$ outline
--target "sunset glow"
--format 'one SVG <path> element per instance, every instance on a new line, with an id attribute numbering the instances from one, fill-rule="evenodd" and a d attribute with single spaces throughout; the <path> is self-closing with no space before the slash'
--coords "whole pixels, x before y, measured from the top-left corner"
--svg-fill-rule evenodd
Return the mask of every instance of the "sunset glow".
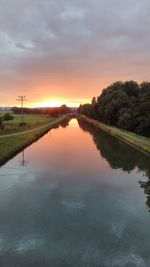
<path id="1" fill-rule="evenodd" d="M 2 1 L 0 11 L 1 24 L 0 25 L 0 87 L 1 93 L 0 102 L 0 106 L 9 106 L 20 105 L 15 99 L 20 95 L 25 95 L 28 100 L 25 104 L 30 107 L 41 106 L 58 106 L 65 104 L 71 107 L 90 102 L 93 96 L 98 96 L 105 87 L 117 80 L 134 80 L 141 82 L 150 78 L 149 72 L 150 66 L 150 56 L 149 49 L 150 37 L 147 33 L 149 32 L 149 0 L 127 0 L 124 2 L 119 0 L 111 1 L 97 1 L 99 0 L 87 1 L 64 0 L 62 4 L 58 1 L 31 1 L 24 1 L 15 0 L 13 1 Z"/>
<path id="2" fill-rule="evenodd" d="M 42 102 L 32 103 L 30 104 L 32 108 L 33 107 L 59 107 L 65 104 L 66 105 L 69 107 L 77 107 L 81 104 L 90 103 L 91 101 L 91 99 L 76 99 L 72 100 L 70 99 L 56 98 L 52 99 L 54 98 L 50 99 L 46 99 L 41 101 Z"/>
<path id="3" fill-rule="evenodd" d="M 37 106 L 42 107 L 58 107 L 64 104 L 64 102 L 58 99 L 53 99 L 55 100 L 51 99 L 53 100 L 47 100 L 43 102 L 37 104 Z"/>

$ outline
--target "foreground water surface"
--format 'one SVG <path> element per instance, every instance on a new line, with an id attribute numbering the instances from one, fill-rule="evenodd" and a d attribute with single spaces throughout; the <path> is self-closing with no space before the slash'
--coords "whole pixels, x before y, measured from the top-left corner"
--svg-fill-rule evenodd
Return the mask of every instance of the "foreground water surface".
<path id="1" fill-rule="evenodd" d="M 38 141 L 0 168 L 0 266 L 9 267 L 104 267 L 144 267 L 150 266 L 150 215 L 149 211 L 150 201 L 149 193 L 150 163 L 150 158 L 118 140 L 84 122 L 73 119 L 66 125 L 52 130 Z"/>

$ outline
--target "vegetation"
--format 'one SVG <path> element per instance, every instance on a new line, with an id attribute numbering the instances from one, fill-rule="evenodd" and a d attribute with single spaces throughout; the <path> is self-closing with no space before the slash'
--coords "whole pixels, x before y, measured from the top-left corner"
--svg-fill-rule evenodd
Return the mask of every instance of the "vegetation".
<path id="1" fill-rule="evenodd" d="M 4 129 L 3 116 L 0 116 L 0 130 L 3 130 Z"/>
<path id="2" fill-rule="evenodd" d="M 71 109 L 65 105 L 63 105 L 59 107 L 54 107 L 38 108 L 23 108 L 23 112 L 26 114 L 34 114 L 49 115 L 53 117 L 57 117 L 61 115 L 66 114 L 71 112 Z M 20 114 L 22 110 L 22 109 L 17 107 L 13 107 L 12 109 L 13 113 L 18 114 Z"/>
<path id="3" fill-rule="evenodd" d="M 9 121 L 14 119 L 13 115 L 9 113 L 4 113 L 3 117 L 3 121 Z"/>
<path id="4" fill-rule="evenodd" d="M 139 84 L 134 81 L 128 81 L 124 82 L 118 81 L 104 89 L 101 95 L 97 97 L 97 100 L 94 96 L 91 104 L 80 105 L 78 112 L 80 113 L 109 125 L 118 127 L 122 129 L 130 131 L 146 136 L 150 136 L 150 82 L 144 82 L 141 84 Z"/>
<path id="5" fill-rule="evenodd" d="M 10 133 L 18 132 L 30 129 L 37 127 L 41 125 L 43 125 L 50 122 L 54 120 L 55 119 L 47 115 L 41 115 L 29 114 L 25 114 L 24 117 L 25 125 L 22 127 L 20 126 L 21 118 L 20 114 L 13 114 L 13 119 L 5 121 L 3 117 L 7 115 L 1 114 L 0 119 L 0 127 L 2 124 L 2 126 L 0 130 L 0 134 L 2 135 Z M 12 116 L 11 113 L 10 115 Z"/>
<path id="6" fill-rule="evenodd" d="M 2 113 L 0 116 L 0 130 L 4 130 L 5 126 L 4 121 L 8 121 L 13 119 L 13 118 L 12 114 L 8 113 Z"/>

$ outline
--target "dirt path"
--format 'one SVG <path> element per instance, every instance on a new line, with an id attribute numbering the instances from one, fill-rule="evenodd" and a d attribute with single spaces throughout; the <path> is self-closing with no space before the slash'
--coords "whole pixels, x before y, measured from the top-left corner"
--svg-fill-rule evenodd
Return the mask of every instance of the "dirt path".
<path id="1" fill-rule="evenodd" d="M 46 127 L 55 125 L 60 122 L 63 121 L 61 120 L 65 118 L 60 118 L 58 119 L 53 121 L 38 127 L 28 130 L 20 132 L 9 134 L 4 135 L 0 135 L 0 138 L 3 138 L 10 137 L 23 135 L 31 132 L 35 132 L 34 131 L 42 129 Z"/>

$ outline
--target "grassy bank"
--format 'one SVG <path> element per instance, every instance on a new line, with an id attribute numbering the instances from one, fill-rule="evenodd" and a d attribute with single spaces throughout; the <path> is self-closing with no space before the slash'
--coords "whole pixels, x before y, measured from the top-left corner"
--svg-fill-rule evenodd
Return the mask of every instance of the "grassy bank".
<path id="1" fill-rule="evenodd" d="M 0 130 L 0 135 L 8 134 L 11 133 L 18 132 L 30 129 L 43 125 L 52 121 L 57 118 L 53 118 L 47 115 L 43 115 L 29 114 L 24 114 L 24 121 L 26 124 L 22 128 L 19 124 L 21 121 L 21 115 L 19 114 L 12 114 L 14 118 L 14 119 L 9 121 L 5 121 L 4 124 L 5 126 L 3 130 Z M 0 114 L 1 115 L 3 115 L 3 113 Z"/>
<path id="2" fill-rule="evenodd" d="M 80 117 L 87 121 L 88 122 L 101 129 L 115 137 L 137 148 L 146 153 L 150 154 L 150 138 L 145 137 L 131 132 L 120 129 L 116 127 L 109 126 L 100 122 L 97 121 L 89 118 L 85 116 L 81 115 Z"/>
<path id="3" fill-rule="evenodd" d="M 49 124 L 40 128 L 36 130 L 36 129 L 31 132 L 31 130 L 29 133 L 21 134 L 16 136 L 12 136 L 0 138 L 0 165 L 4 164 L 6 162 L 11 158 L 21 151 L 21 150 L 25 148 L 37 140 L 41 137 L 51 129 L 55 127 L 60 123 L 68 119 L 68 117 L 69 116 L 65 115 L 59 118 L 52 119 L 54 120 L 52 122 L 48 121 Z M 41 125 L 43 125 L 43 120 L 42 123 Z"/>

